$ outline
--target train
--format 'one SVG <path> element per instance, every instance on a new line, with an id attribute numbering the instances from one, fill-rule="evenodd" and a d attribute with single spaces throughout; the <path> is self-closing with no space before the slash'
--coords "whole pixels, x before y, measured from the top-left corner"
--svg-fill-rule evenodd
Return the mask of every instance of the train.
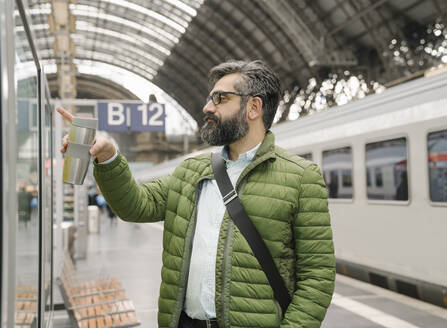
<path id="1" fill-rule="evenodd" d="M 327 186 L 337 265 L 337 273 L 347 275 L 393 291 L 447 308 L 447 71 L 422 77 L 387 89 L 380 93 L 366 96 L 362 99 L 296 120 L 275 125 L 272 129 L 277 145 L 318 164 L 321 170 Z M 155 166 L 147 171 L 134 173 L 137 181 L 144 183 L 168 174 L 184 159 L 205 152 L 219 151 L 220 147 L 211 147 Z"/>

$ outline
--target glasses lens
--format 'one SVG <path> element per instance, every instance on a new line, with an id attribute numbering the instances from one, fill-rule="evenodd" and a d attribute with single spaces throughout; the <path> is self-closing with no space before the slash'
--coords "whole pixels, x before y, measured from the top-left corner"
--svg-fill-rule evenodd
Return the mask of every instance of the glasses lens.
<path id="1" fill-rule="evenodd" d="M 221 94 L 218 92 L 216 92 L 212 94 L 212 99 L 214 104 L 216 105 L 220 104 L 221 100 Z"/>

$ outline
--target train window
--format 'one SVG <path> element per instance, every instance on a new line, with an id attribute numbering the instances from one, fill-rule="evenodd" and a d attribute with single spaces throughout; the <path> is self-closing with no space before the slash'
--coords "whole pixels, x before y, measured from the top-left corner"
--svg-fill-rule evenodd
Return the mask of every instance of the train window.
<path id="1" fill-rule="evenodd" d="M 304 153 L 303 154 L 299 154 L 297 155 L 307 160 L 312 161 L 312 153 Z"/>
<path id="2" fill-rule="evenodd" d="M 375 178 L 376 186 L 379 187 L 383 187 L 383 185 L 382 172 L 381 167 L 376 167 L 375 170 Z"/>
<path id="3" fill-rule="evenodd" d="M 344 147 L 323 152 L 323 176 L 325 180 L 330 198 L 351 199 L 353 194 L 352 185 L 352 152 L 351 147 Z"/>
<path id="4" fill-rule="evenodd" d="M 366 144 L 366 173 L 367 193 L 368 199 L 377 200 L 397 200 L 404 201 L 408 200 L 407 162 L 407 152 L 406 137 L 378 142 Z M 369 176 L 373 171 L 373 179 Z"/>
<path id="5" fill-rule="evenodd" d="M 351 170 L 343 170 L 342 173 L 342 183 L 343 187 L 352 187 L 352 177 Z"/>
<path id="6" fill-rule="evenodd" d="M 430 133 L 428 135 L 428 156 L 430 199 L 434 202 L 447 202 L 447 130 Z"/>

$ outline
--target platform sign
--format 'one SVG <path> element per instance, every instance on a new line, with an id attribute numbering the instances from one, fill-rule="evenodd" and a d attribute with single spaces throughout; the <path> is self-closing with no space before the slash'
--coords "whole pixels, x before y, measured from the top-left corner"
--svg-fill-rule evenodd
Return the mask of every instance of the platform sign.
<path id="1" fill-rule="evenodd" d="M 165 105 L 158 103 L 132 103 L 110 102 L 98 102 L 98 129 L 101 130 L 117 132 L 124 131 L 142 131 L 165 132 L 165 119 L 166 115 L 165 110 Z"/>

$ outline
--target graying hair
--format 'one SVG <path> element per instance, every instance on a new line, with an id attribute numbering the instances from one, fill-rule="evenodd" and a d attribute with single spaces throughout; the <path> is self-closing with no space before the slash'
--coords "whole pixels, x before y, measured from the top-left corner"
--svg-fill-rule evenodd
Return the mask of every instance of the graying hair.
<path id="1" fill-rule="evenodd" d="M 240 73 L 242 78 L 241 80 L 235 83 L 234 87 L 236 91 L 254 96 L 260 97 L 262 99 L 263 109 L 263 122 L 266 130 L 269 130 L 275 116 L 280 99 L 281 91 L 280 82 L 278 77 L 275 72 L 260 60 L 252 61 L 251 62 L 230 60 L 214 67 L 210 70 L 209 77 L 209 82 L 212 87 L 220 79 L 226 75 L 234 73 Z"/>

